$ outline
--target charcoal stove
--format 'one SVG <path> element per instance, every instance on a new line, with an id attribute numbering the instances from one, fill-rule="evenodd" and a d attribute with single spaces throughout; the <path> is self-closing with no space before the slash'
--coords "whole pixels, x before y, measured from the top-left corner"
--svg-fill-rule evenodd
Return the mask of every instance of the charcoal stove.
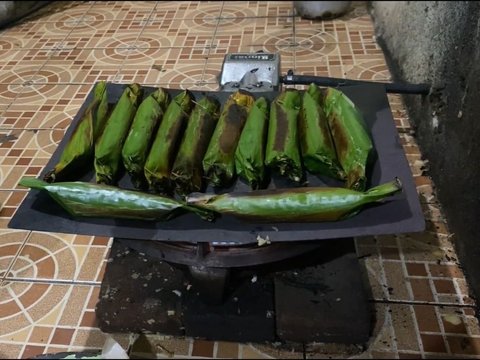
<path id="1" fill-rule="evenodd" d="M 340 222 L 315 224 L 248 224 L 226 216 L 211 225 L 189 214 L 165 223 L 103 219 L 72 219 L 44 194 L 31 190 L 8 225 L 15 228 L 115 237 L 107 266 L 96 311 L 100 328 L 105 332 L 159 333 L 217 340 L 263 342 L 284 341 L 297 343 L 322 342 L 365 343 L 371 333 L 372 316 L 368 300 L 369 287 L 362 276 L 353 241 L 354 236 L 387 234 L 422 231 L 425 225 L 414 182 L 394 125 L 386 92 L 425 94 L 429 88 L 425 85 L 369 83 L 362 81 L 294 75 L 290 70 L 286 76 L 280 76 L 280 58 L 278 54 L 251 53 L 226 55 L 219 79 L 221 92 L 193 92 L 195 96 L 208 93 L 223 103 L 232 91 L 244 89 L 272 100 L 284 84 L 307 84 L 314 82 L 322 86 L 339 86 L 359 106 L 371 131 L 377 152 L 377 159 L 371 170 L 369 186 L 374 186 L 398 176 L 403 182 L 403 194 L 396 196 L 394 201 L 366 209 L 354 217 Z M 79 118 L 78 114 L 45 169 L 49 169 L 58 159 Z M 116 102 L 123 90 L 123 85 L 108 83 L 109 101 Z M 328 179 L 310 176 L 308 180 L 310 186 L 337 186 Z M 238 181 L 233 187 L 224 191 L 240 191 L 249 189 L 247 184 Z M 121 187 L 132 188 L 127 175 L 118 182 Z M 79 180 L 91 182 L 94 177 L 92 170 Z M 271 187 L 283 187 L 282 179 L 273 179 Z M 81 114 L 92 97 L 91 93 L 78 113 Z M 167 89 L 173 97 L 180 90 Z M 145 87 L 147 94 L 155 89 Z M 208 187 L 207 192 L 218 191 Z"/>
<path id="2" fill-rule="evenodd" d="M 368 341 L 373 320 L 369 300 L 368 285 L 364 282 L 352 239 L 312 242 L 299 242 L 259 245 L 229 246 L 217 246 L 207 243 L 200 244 L 155 242 L 115 238 L 101 289 L 99 302 L 96 308 L 100 328 L 105 332 L 157 333 L 214 340 L 252 342 L 285 342 L 297 344 L 323 342 L 364 344 Z"/>

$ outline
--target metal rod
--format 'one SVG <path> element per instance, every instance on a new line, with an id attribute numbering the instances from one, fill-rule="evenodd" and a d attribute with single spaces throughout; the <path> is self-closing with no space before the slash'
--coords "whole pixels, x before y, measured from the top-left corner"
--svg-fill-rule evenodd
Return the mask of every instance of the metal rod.
<path id="1" fill-rule="evenodd" d="M 410 94 L 416 94 L 427 95 L 430 90 L 430 86 L 427 84 L 394 83 L 373 82 L 369 81 L 356 80 L 337 78 L 315 76 L 303 75 L 294 75 L 290 69 L 287 75 L 280 77 L 280 82 L 284 84 L 299 85 L 307 85 L 314 83 L 320 86 L 327 86 L 331 87 L 348 86 L 371 84 L 377 84 L 384 85 L 387 93 Z"/>

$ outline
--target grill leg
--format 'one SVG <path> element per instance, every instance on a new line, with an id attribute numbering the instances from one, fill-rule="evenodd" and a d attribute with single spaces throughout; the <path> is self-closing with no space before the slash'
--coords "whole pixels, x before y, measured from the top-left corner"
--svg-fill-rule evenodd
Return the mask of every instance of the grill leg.
<path id="1" fill-rule="evenodd" d="M 207 304 L 214 305 L 218 305 L 223 303 L 225 294 L 226 285 L 228 282 L 230 271 L 228 268 L 213 268 L 202 266 L 188 266 L 192 278 L 192 282 L 195 288 L 198 290 L 200 298 Z"/>

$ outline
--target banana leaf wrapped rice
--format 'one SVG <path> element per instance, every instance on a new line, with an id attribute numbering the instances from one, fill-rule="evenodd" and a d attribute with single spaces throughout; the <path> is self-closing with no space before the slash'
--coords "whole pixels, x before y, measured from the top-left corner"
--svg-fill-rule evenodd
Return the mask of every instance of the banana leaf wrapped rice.
<path id="1" fill-rule="evenodd" d="M 338 159 L 345 173 L 347 182 L 347 187 L 355 190 L 362 191 L 366 188 L 367 177 L 366 173 L 369 162 L 373 153 L 373 145 L 360 112 L 349 98 L 342 92 L 333 88 L 328 88 L 325 97 L 325 110 L 337 153 Z"/>
<path id="2" fill-rule="evenodd" d="M 135 188 L 140 189 L 146 189 L 147 184 L 144 173 L 144 167 L 156 129 L 163 116 L 164 112 L 169 100 L 169 95 L 165 90 L 160 88 L 155 91 L 143 100 L 138 108 L 122 149 L 122 157 L 124 166 L 130 177 Z"/>
<path id="3" fill-rule="evenodd" d="M 268 167 L 282 175 L 297 183 L 301 182 L 303 178 L 303 171 L 299 149 L 298 136 L 298 117 L 301 106 L 301 95 L 299 91 L 295 89 L 287 89 L 278 96 L 272 103 L 270 109 L 270 117 L 266 150 L 266 155 L 265 162 Z"/>
<path id="4" fill-rule="evenodd" d="M 195 213 L 206 220 L 213 220 L 214 214 L 207 209 L 194 208 L 174 199 L 162 196 L 144 193 L 139 191 L 121 189 L 114 186 L 81 182 L 60 182 L 51 184 L 35 178 L 25 177 L 18 183 L 22 186 L 45 191 L 73 217 L 97 217 L 110 218 L 163 221 L 171 219 L 182 213 L 189 212 Z"/>
<path id="5" fill-rule="evenodd" d="M 171 193 L 173 185 L 171 179 L 171 173 L 172 165 L 185 129 L 187 121 L 193 107 L 193 97 L 189 91 L 185 90 L 175 96 L 168 106 L 156 134 L 144 167 L 144 173 L 151 190 L 161 193 Z"/>
<path id="6" fill-rule="evenodd" d="M 287 189 L 259 190 L 251 192 L 220 194 L 222 195 L 208 194 L 193 194 L 187 198 L 187 203 L 191 205 L 255 222 L 312 222 L 335 221 L 347 218 L 356 214 L 366 205 L 380 201 L 402 189 L 399 179 L 374 187 L 365 192 L 359 192 L 351 189 L 328 187 L 310 187 Z"/>
<path id="7" fill-rule="evenodd" d="M 174 182 L 177 193 L 184 195 L 193 192 L 202 191 L 204 185 L 202 161 L 209 144 L 210 139 L 218 121 L 220 105 L 216 99 L 209 96 L 204 96 L 194 107 L 188 121 L 188 124 L 181 142 L 180 147 L 173 166 L 171 175 Z"/>
<path id="8" fill-rule="evenodd" d="M 93 93 L 93 100 L 88 106 L 78 122 L 68 142 L 62 152 L 59 160 L 55 166 L 44 176 L 44 180 L 48 182 L 62 181 L 78 176 L 80 171 L 90 169 L 93 158 L 95 142 L 103 131 L 108 115 L 108 106 L 107 87 L 106 82 L 102 81 L 95 85 Z"/>
<path id="9" fill-rule="evenodd" d="M 95 156 L 94 164 L 97 183 L 111 185 L 116 183 L 122 161 L 122 147 L 126 138 L 132 122 L 143 94 L 143 89 L 137 84 L 133 84 L 126 87 L 108 119 L 103 132 L 95 145 Z"/>
<path id="10" fill-rule="evenodd" d="M 303 94 L 302 107 L 299 120 L 299 129 L 301 152 L 303 163 L 305 167 L 310 173 L 324 175 L 340 180 L 344 180 L 345 176 L 341 167 L 338 161 L 334 144 L 330 131 L 327 118 L 323 109 L 323 95 L 319 88 L 315 84 L 311 84 Z"/>
<path id="11" fill-rule="evenodd" d="M 230 95 L 226 102 L 208 146 L 203 162 L 203 167 L 205 176 L 215 187 L 229 187 L 235 178 L 235 151 L 248 115 L 255 100 L 251 94 L 243 90 L 239 90 Z"/>
<path id="12" fill-rule="evenodd" d="M 240 137 L 235 154 L 235 166 L 237 174 L 248 182 L 253 190 L 267 186 L 267 179 L 265 165 L 265 146 L 267 138 L 269 109 L 267 100 L 263 97 L 259 97 L 255 102 L 247 118 L 246 123 Z"/>

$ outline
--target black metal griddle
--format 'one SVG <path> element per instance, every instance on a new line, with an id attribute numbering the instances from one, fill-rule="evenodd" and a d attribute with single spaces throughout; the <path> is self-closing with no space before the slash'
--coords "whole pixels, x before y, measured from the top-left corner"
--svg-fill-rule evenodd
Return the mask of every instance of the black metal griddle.
<path id="1" fill-rule="evenodd" d="M 424 231 L 425 223 L 412 175 L 395 127 L 384 85 L 363 84 L 340 88 L 359 108 L 370 131 L 376 152 L 376 156 L 370 169 L 368 186 L 372 187 L 398 177 L 403 185 L 403 192 L 391 198 L 384 203 L 366 208 L 352 218 L 335 222 L 311 223 L 250 223 L 228 216 L 223 216 L 212 223 L 204 221 L 194 214 L 186 214 L 167 222 L 157 222 L 134 220 L 124 220 L 101 218 L 73 218 L 69 215 L 45 193 L 35 190 L 31 190 L 18 209 L 8 226 L 12 228 L 65 233 L 147 240 L 221 243 L 225 245 L 234 245 L 256 243 L 258 235 L 273 242 L 285 241 L 322 240 L 360 236 Z M 91 92 L 68 128 L 65 135 L 40 176 L 44 175 L 57 162 L 81 115 L 93 97 Z M 308 175 L 308 186 L 342 186 L 342 184 L 331 179 Z M 109 83 L 107 88 L 110 103 L 116 103 L 126 85 Z M 197 100 L 207 94 L 216 98 L 223 104 L 231 92 L 214 92 L 192 91 Z M 223 191 L 249 191 L 248 185 L 238 180 L 233 187 Z M 269 188 L 291 186 L 281 179 L 274 177 Z M 134 189 L 126 173 L 119 182 L 119 187 Z M 277 95 L 277 91 L 252 93 L 255 97 L 264 96 L 271 100 Z M 77 180 L 94 182 L 93 163 L 92 171 Z M 181 89 L 165 89 L 174 97 Z M 146 96 L 156 88 L 144 87 Z M 212 192 L 213 188 L 207 188 L 206 192 Z"/>

